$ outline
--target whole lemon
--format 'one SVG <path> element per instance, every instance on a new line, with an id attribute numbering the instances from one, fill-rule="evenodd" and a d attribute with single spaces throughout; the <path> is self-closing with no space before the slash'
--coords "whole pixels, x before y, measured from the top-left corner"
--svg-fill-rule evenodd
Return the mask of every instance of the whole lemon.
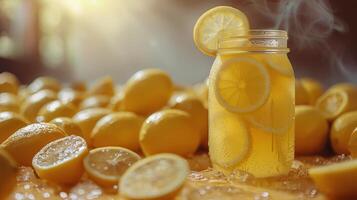
<path id="1" fill-rule="evenodd" d="M 137 152 L 140 148 L 139 141 L 139 133 L 142 125 L 144 121 L 144 118 L 130 112 L 117 112 L 119 113 L 114 113 L 107 115 L 98 121 L 95 126 L 91 135 L 92 142 L 94 147 L 117 146 L 123 147 Z"/>
<path id="2" fill-rule="evenodd" d="M 298 155 L 311 155 L 320 153 L 324 148 L 328 139 L 328 123 L 321 112 L 314 107 L 305 105 L 300 105 L 295 107 L 295 150 Z"/>
<path id="3" fill-rule="evenodd" d="M 309 98 L 307 90 L 305 88 L 302 83 L 298 80 L 296 80 L 295 83 L 295 101 L 296 105 L 305 105 L 309 104 Z"/>
<path id="4" fill-rule="evenodd" d="M 30 92 L 31 93 L 35 93 L 39 91 L 47 89 L 57 93 L 61 88 L 61 83 L 60 85 L 59 81 L 52 77 L 46 76 L 42 76 L 40 77 L 39 77 L 34 80 L 28 85 L 28 89 Z"/>
<path id="5" fill-rule="evenodd" d="M 83 137 L 83 134 L 81 129 L 77 123 L 76 124 L 72 118 L 64 117 L 59 117 L 50 121 L 50 123 L 57 125 L 59 127 L 64 130 L 64 132 L 68 135 L 75 135 Z"/>
<path id="6" fill-rule="evenodd" d="M 192 119 L 188 113 L 180 110 L 172 109 L 168 109 L 161 111 L 157 112 L 149 116 L 145 121 L 141 129 L 139 139 L 141 147 L 145 155 L 151 155 L 161 153 L 172 153 L 184 156 L 190 155 L 194 153 L 198 147 L 200 142 L 200 134 L 194 126 L 192 120 Z"/>
<path id="7" fill-rule="evenodd" d="M 165 106 L 170 97 L 173 90 L 173 84 L 170 77 L 164 71 L 157 69 L 146 69 L 137 72 L 128 80 L 125 86 L 123 93 L 122 107 L 124 111 L 129 111 L 144 115 L 152 113 L 156 111 Z"/>
<path id="8" fill-rule="evenodd" d="M 115 87 L 112 78 L 109 76 L 105 76 L 95 81 L 92 86 L 88 91 L 89 95 L 100 95 L 109 96 L 109 97 L 113 96 L 115 92 Z"/>
<path id="9" fill-rule="evenodd" d="M 101 118 L 110 113 L 111 113 L 111 110 L 102 108 L 90 108 L 81 111 L 75 114 L 72 119 L 77 124 L 78 124 L 82 131 L 83 137 L 86 141 L 89 147 L 90 145 L 91 147 L 91 135 L 92 131 L 96 124 Z"/>
<path id="10" fill-rule="evenodd" d="M 5 92 L 15 94 L 19 93 L 18 92 L 19 86 L 19 82 L 16 77 L 16 76 L 8 72 L 4 72 L 0 73 L 0 93 Z"/>
<path id="11" fill-rule="evenodd" d="M 352 133 L 357 126 L 357 111 L 353 111 L 344 114 L 337 118 L 333 123 L 331 128 L 330 137 L 331 143 L 334 150 L 337 154 L 347 154 L 349 153 L 348 146 L 349 141 Z"/>
<path id="12" fill-rule="evenodd" d="M 16 95 L 15 95 L 11 93 L 0 93 L 0 112 L 6 111 L 10 111 L 18 113 L 20 108 L 20 102 Z"/>
<path id="13" fill-rule="evenodd" d="M 32 122 L 35 122 L 39 111 L 44 105 L 57 99 L 57 94 L 50 90 L 42 90 L 40 91 L 35 93 L 28 97 L 21 106 L 21 114 L 27 119 Z"/>
<path id="14" fill-rule="evenodd" d="M 76 115 L 77 110 L 73 105 L 68 103 L 64 103 L 58 100 L 55 100 L 44 105 L 40 110 L 38 114 L 37 120 L 40 121 L 44 122 L 48 122 L 55 118 L 60 117 L 72 117 L 75 113 Z"/>
<path id="15" fill-rule="evenodd" d="M 305 88 L 309 98 L 309 105 L 315 105 L 317 99 L 323 94 L 324 90 L 322 84 L 316 80 L 315 80 L 311 78 L 304 78 L 300 79 L 302 86 Z"/>
<path id="16" fill-rule="evenodd" d="M 184 111 L 188 113 L 189 113 L 196 128 L 201 134 L 201 147 L 206 148 L 208 147 L 208 110 L 204 105 L 202 101 L 196 96 L 190 95 L 186 93 L 184 93 L 181 95 L 176 96 L 172 103 L 171 108 L 172 108 Z"/>
<path id="17" fill-rule="evenodd" d="M 73 105 L 78 108 L 80 104 L 86 96 L 85 92 L 79 91 L 77 91 L 71 88 L 62 88 L 58 94 L 58 98 L 64 103 L 69 103 Z"/>
<path id="18" fill-rule="evenodd" d="M 102 108 L 107 107 L 110 102 L 110 98 L 109 96 L 101 95 L 93 95 L 95 96 L 90 96 L 86 98 L 80 103 L 79 108 L 82 110 L 90 108 Z"/>

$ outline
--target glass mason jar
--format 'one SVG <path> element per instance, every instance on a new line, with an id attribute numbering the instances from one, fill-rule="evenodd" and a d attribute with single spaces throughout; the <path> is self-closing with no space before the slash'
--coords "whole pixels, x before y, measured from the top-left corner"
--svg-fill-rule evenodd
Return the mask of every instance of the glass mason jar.
<path id="1" fill-rule="evenodd" d="M 209 77 L 209 97 L 208 101 L 209 113 L 209 152 L 214 168 L 229 173 L 237 169 L 248 172 L 257 177 L 269 177 L 288 173 L 294 158 L 294 131 L 295 99 L 295 81 L 293 69 L 287 56 L 288 51 L 287 44 L 287 32 L 279 30 L 250 30 L 248 34 L 225 37 L 219 41 L 217 55 L 212 67 Z"/>

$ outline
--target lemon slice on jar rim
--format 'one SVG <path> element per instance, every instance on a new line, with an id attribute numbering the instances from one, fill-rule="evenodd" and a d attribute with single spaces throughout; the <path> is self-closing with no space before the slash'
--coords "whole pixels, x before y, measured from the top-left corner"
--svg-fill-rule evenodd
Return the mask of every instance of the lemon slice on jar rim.
<path id="1" fill-rule="evenodd" d="M 194 28 L 194 41 L 198 49 L 199 49 L 204 53 L 210 56 L 216 55 L 219 40 L 222 36 L 227 37 L 232 36 L 238 34 L 243 34 L 248 32 L 249 28 L 249 23 L 247 18 L 244 13 L 239 10 L 232 7 L 226 6 L 219 6 L 211 9 L 205 12 L 197 21 Z"/>

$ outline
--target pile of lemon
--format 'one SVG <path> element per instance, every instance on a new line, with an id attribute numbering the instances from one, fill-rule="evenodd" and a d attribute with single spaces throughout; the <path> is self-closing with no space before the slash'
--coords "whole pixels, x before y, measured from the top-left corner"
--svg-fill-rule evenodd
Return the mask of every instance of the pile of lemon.
<path id="1" fill-rule="evenodd" d="M 89 87 L 84 83 L 75 83 L 65 86 L 55 79 L 50 77 L 39 77 L 27 86 L 21 85 L 13 74 L 5 72 L 0 74 L 0 193 L 0 199 L 10 192 L 14 184 L 18 166 L 31 166 L 40 178 L 63 185 L 72 185 L 77 183 L 84 175 L 102 186 L 112 188 L 117 185 L 119 189 L 120 194 L 128 198 L 141 199 L 166 198 L 177 193 L 184 183 L 189 172 L 189 165 L 184 157 L 192 155 L 199 149 L 207 149 L 208 143 L 208 127 L 207 86 L 206 82 L 198 84 L 194 87 L 183 87 L 174 84 L 170 76 L 164 71 L 157 69 L 146 69 L 135 73 L 124 85 L 116 86 L 110 77 L 104 77 L 96 81 Z"/>
<path id="2" fill-rule="evenodd" d="M 176 85 L 167 73 L 158 69 L 147 69 L 136 72 L 124 85 L 116 86 L 110 77 L 104 77 L 96 81 L 89 87 L 84 83 L 80 82 L 64 85 L 50 77 L 39 77 L 27 86 L 21 85 L 15 75 L 5 72 L 0 74 L 0 200 L 11 191 L 16 181 L 17 166 L 31 166 L 39 177 L 60 184 L 69 185 L 77 183 L 83 176 L 87 176 L 98 184 L 104 187 L 118 186 L 121 195 L 130 199 L 167 199 L 176 194 L 183 185 L 190 170 L 187 161 L 183 158 L 194 154 L 199 148 L 207 150 L 208 138 L 207 80 L 192 87 L 184 87 Z M 347 83 L 334 85 L 325 91 L 320 83 L 312 79 L 304 78 L 296 81 L 296 114 L 295 119 L 296 155 L 314 155 L 323 153 L 330 142 L 335 154 L 350 154 L 357 158 L 357 86 Z M 321 191 L 332 196 L 347 197 L 356 196 L 357 160 L 344 162 L 310 169 L 309 173 Z M 209 34 L 209 29 L 202 32 L 196 32 L 195 43 L 209 54 L 213 54 L 216 43 Z M 237 11 L 230 7 L 220 7 L 213 13 L 223 17 Z M 206 23 L 213 23 L 209 14 Z M 201 22 L 195 26 L 205 26 Z"/>
<path id="3" fill-rule="evenodd" d="M 296 92 L 295 123 L 295 150 L 297 155 L 317 155 L 325 152 L 330 145 L 334 154 L 351 154 L 352 158 L 357 158 L 357 86 L 350 83 L 342 83 L 336 84 L 324 91 L 323 87 L 318 81 L 308 78 L 303 78 L 296 81 Z M 357 196 L 357 187 L 354 183 L 357 179 L 357 160 L 343 162 L 310 169 L 309 174 L 315 182 L 320 191 L 328 195 L 343 198 L 351 198 Z"/>

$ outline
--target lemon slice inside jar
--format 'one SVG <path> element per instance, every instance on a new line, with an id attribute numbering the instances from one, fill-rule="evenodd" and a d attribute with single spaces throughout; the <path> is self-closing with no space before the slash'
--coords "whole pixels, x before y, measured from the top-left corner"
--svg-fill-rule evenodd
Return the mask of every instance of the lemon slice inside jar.
<path id="1" fill-rule="evenodd" d="M 242 58 L 235 58 L 224 61 L 218 70 L 214 77 L 215 78 L 214 85 L 214 89 L 216 97 L 219 103 L 230 112 L 241 113 L 246 113 L 254 111 L 258 109 L 263 105 L 264 105 L 268 98 L 270 93 L 270 78 L 267 69 L 259 62 L 252 58 L 244 57 Z"/>
<path id="2" fill-rule="evenodd" d="M 266 100 L 263 106 L 253 111 L 244 115 L 248 122 L 257 128 L 267 132 L 274 133 L 284 133 L 292 128 L 294 124 L 295 114 L 295 106 L 293 102 L 295 97 L 293 80 L 291 77 L 283 76 L 279 76 L 275 74 L 271 74 L 272 78 L 271 88 L 269 96 Z"/>
<path id="3" fill-rule="evenodd" d="M 222 130 L 222 132 L 215 132 L 210 135 L 209 144 L 210 150 L 209 154 L 213 164 L 222 167 L 224 169 L 236 166 L 238 164 L 247 157 L 250 151 L 251 147 L 251 136 L 248 128 L 242 118 L 238 117 L 235 113 L 225 113 L 224 115 L 215 117 L 211 122 L 210 127 L 214 130 Z"/>

